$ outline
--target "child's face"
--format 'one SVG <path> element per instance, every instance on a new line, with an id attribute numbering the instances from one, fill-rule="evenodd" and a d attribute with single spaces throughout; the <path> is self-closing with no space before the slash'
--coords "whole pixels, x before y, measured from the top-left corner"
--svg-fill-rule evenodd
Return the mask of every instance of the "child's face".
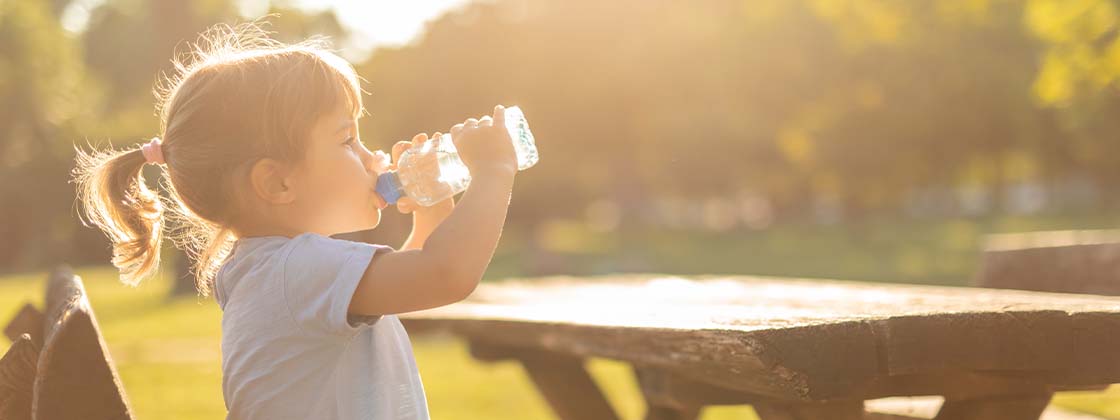
<path id="1" fill-rule="evenodd" d="M 359 139 L 357 121 L 347 109 L 340 109 L 325 116 L 313 127 L 305 157 L 299 168 L 297 210 L 309 228 L 319 233 L 334 234 L 375 228 L 380 222 L 380 211 L 388 205 L 374 190 L 378 174 L 389 164 L 387 155 L 381 152 L 373 153 L 365 147 Z"/>

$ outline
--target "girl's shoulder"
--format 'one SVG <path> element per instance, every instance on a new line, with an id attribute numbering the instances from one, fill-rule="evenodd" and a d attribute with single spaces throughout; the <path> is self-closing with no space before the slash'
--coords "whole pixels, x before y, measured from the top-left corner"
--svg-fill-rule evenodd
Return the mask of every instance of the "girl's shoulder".
<path id="1" fill-rule="evenodd" d="M 334 243 L 339 240 L 331 238 L 312 232 L 306 232 L 293 237 L 277 235 L 240 238 L 234 243 L 228 263 L 240 260 L 258 260 L 280 256 L 285 258 L 294 251 L 312 251 L 338 245 Z"/>

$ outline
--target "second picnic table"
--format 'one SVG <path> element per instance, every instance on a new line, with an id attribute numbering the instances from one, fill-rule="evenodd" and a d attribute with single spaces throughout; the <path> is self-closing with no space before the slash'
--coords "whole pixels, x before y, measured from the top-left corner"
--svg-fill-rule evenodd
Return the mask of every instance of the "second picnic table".
<path id="1" fill-rule="evenodd" d="M 522 364 L 560 419 L 614 419 L 619 418 L 582 365 L 586 357 L 608 358 L 632 364 L 647 403 L 647 419 L 690 419 L 705 405 L 752 404 L 762 419 L 862 419 L 865 400 L 894 396 L 937 395 L 946 398 L 937 419 L 1038 419 L 1055 390 L 1098 389 L 1120 381 L 1120 298 L 987 289 L 731 276 L 676 276 L 648 274 L 584 278 L 561 277 L 482 284 L 468 300 L 453 305 L 400 316 L 411 334 L 444 329 L 469 340 L 474 357 L 484 360 L 516 359 Z"/>

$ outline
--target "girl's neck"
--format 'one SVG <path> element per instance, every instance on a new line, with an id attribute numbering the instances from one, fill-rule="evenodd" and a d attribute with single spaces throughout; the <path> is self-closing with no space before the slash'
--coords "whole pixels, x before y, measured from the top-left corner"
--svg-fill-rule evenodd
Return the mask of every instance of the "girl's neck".
<path id="1" fill-rule="evenodd" d="M 234 230 L 235 235 L 239 238 L 261 237 L 268 236 L 282 236 L 292 238 L 308 231 L 288 226 L 264 225 L 258 225 L 256 226 L 249 226 Z"/>

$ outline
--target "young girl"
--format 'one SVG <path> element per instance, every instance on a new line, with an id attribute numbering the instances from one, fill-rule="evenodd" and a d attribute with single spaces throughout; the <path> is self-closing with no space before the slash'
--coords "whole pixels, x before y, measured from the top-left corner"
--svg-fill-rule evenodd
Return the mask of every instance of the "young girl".
<path id="1" fill-rule="evenodd" d="M 289 46 L 271 40 L 254 24 L 232 28 L 220 26 L 207 32 L 188 59 L 175 61 L 177 73 L 158 89 L 162 134 L 140 147 L 79 154 L 75 177 L 87 219 L 107 233 L 113 243 L 113 262 L 125 283 L 135 285 L 157 267 L 163 231 L 194 257 L 199 293 L 213 293 L 222 310 L 222 353 L 223 391 L 229 419 L 428 419 L 424 392 L 406 333 L 395 314 L 442 306 L 464 299 L 474 290 L 493 255 L 505 218 L 517 165 L 512 143 L 504 128 L 503 107 L 496 106 L 492 116 L 466 120 L 449 130 L 473 180 L 457 205 L 450 200 L 425 209 L 406 199 L 398 203 L 398 210 L 413 213 L 413 230 L 401 249 L 329 238 L 334 234 L 375 228 L 387 203 L 373 191 L 378 172 L 392 168 L 383 152 L 372 153 L 359 141 L 357 120 L 363 111 L 358 77 L 350 65 L 314 40 Z M 147 188 L 140 172 L 147 163 L 163 169 L 168 199 Z M 393 147 L 395 154 L 428 140 L 422 133 Z"/>

